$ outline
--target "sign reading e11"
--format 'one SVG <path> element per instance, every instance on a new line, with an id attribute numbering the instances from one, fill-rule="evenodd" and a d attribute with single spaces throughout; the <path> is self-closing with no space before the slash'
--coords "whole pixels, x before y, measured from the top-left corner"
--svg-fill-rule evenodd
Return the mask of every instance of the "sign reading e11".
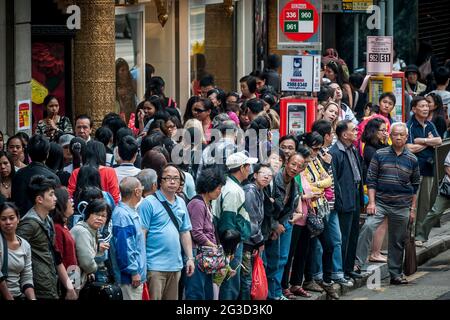
<path id="1" fill-rule="evenodd" d="M 286 0 L 278 0 L 278 49 L 285 49 L 312 50 L 321 50 L 321 37 L 320 33 L 321 9 L 321 5 L 320 1 L 314 1 L 296 0 L 292 1 Z"/>

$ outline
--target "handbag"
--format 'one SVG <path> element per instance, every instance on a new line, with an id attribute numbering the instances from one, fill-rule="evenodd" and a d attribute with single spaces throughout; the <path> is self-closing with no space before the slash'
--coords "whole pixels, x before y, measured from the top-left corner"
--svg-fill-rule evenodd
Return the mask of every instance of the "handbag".
<path id="1" fill-rule="evenodd" d="M 415 238 L 413 234 L 413 230 L 412 223 L 409 223 L 408 230 L 408 234 L 405 240 L 405 247 L 404 270 L 404 274 L 407 276 L 414 274 L 417 270 L 417 262 L 416 251 Z"/>
<path id="2" fill-rule="evenodd" d="M 315 237 L 319 235 L 323 232 L 324 228 L 324 224 L 323 219 L 318 213 L 317 215 L 313 208 L 308 208 L 308 214 L 306 222 L 307 227 L 311 234 L 311 238 Z"/>
<path id="3" fill-rule="evenodd" d="M 87 282 L 86 284 L 80 292 L 79 296 L 79 300 L 104 301 L 123 300 L 123 295 L 120 286 L 114 284 L 110 284 L 101 282 Z"/>
<path id="4" fill-rule="evenodd" d="M 216 272 L 220 270 L 226 266 L 226 259 L 223 247 L 220 245 L 216 248 L 205 246 L 201 246 L 198 248 L 196 257 L 198 268 L 203 272 L 207 274 L 211 274 Z"/>
<path id="5" fill-rule="evenodd" d="M 252 300 L 266 300 L 268 295 L 268 283 L 264 266 L 263 261 L 258 253 L 255 257 L 253 265 L 251 290 L 250 295 Z"/>
<path id="6" fill-rule="evenodd" d="M 447 198 L 450 198 L 450 182 L 446 181 L 444 177 L 439 187 L 439 194 Z"/>

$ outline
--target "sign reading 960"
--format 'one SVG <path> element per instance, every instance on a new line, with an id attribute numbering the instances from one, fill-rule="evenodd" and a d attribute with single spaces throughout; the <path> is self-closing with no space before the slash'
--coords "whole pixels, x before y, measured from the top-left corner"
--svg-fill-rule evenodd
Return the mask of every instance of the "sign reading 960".
<path id="1" fill-rule="evenodd" d="M 303 0 L 297 0 L 289 2 L 285 5 L 280 13 L 279 22 L 280 20 L 280 27 L 285 36 L 294 41 L 304 41 L 312 37 L 318 30 L 319 20 L 319 16 L 314 6 L 308 2 Z"/>

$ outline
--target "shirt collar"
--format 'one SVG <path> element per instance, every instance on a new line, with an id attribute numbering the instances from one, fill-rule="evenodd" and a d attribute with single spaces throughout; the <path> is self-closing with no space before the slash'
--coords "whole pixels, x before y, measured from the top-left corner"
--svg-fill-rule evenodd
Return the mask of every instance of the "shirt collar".
<path id="1" fill-rule="evenodd" d="M 241 183 L 237 178 L 230 174 L 229 177 L 230 179 L 240 186 L 241 186 Z"/>

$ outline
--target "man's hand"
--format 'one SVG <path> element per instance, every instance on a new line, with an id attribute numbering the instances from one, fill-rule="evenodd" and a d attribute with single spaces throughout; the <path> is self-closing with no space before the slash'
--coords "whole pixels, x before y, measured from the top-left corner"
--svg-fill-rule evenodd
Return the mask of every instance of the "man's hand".
<path id="1" fill-rule="evenodd" d="M 415 208 L 411 208 L 410 211 L 410 223 L 413 223 L 415 221 L 416 215 L 416 210 Z"/>
<path id="2" fill-rule="evenodd" d="M 68 289 L 65 297 L 66 300 L 77 300 L 78 298 L 78 296 L 75 290 L 75 289 L 71 288 L 73 289 Z"/>
<path id="3" fill-rule="evenodd" d="M 269 238 L 274 241 L 275 240 L 278 238 L 278 234 L 274 231 L 272 231 Z"/>
<path id="4" fill-rule="evenodd" d="M 375 203 L 369 203 L 367 207 L 366 212 L 368 215 L 372 215 L 376 213 L 376 207 Z"/>
<path id="5" fill-rule="evenodd" d="M 141 278 L 140 274 L 136 274 L 131 277 L 132 283 L 131 282 L 132 287 L 136 288 L 140 286 L 141 284 Z"/>
<path id="6" fill-rule="evenodd" d="M 192 259 L 188 259 L 186 263 L 186 273 L 188 277 L 192 276 L 195 270 L 194 260 Z"/>
<path id="7" fill-rule="evenodd" d="M 102 253 L 103 253 L 110 248 L 110 247 L 109 243 L 101 242 L 99 245 L 99 252 Z"/>
<path id="8" fill-rule="evenodd" d="M 328 152 L 322 155 L 321 156 L 322 159 L 325 163 L 330 164 L 331 164 L 332 160 L 332 157 Z"/>
<path id="9" fill-rule="evenodd" d="M 280 235 L 285 232 L 285 228 L 282 224 L 278 224 L 277 228 L 274 231 L 278 234 L 276 235 Z"/>

